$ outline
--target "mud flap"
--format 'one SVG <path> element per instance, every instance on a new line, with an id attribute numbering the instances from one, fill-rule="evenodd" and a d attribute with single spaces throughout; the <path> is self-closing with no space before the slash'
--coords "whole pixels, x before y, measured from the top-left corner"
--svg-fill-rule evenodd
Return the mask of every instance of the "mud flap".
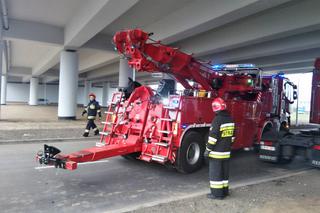
<path id="1" fill-rule="evenodd" d="M 314 167 L 320 168 L 320 146 L 318 145 L 316 146 L 315 146 L 311 149 L 310 150 L 310 164 Z"/>
<path id="2" fill-rule="evenodd" d="M 272 162 L 276 163 L 279 162 L 280 158 L 280 147 L 279 143 L 272 141 L 274 142 L 268 141 L 261 141 L 260 144 L 259 155 L 259 159 L 263 161 Z"/>

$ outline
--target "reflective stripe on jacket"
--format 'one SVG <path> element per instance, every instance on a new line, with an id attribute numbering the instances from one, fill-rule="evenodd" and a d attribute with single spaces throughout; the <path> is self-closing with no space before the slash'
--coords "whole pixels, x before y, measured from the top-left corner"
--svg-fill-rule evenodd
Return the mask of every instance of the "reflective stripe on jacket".
<path id="1" fill-rule="evenodd" d="M 234 136 L 235 134 L 235 124 L 232 119 L 228 112 L 225 109 L 224 111 L 217 112 L 215 117 L 212 122 L 209 134 L 208 141 L 206 145 L 206 148 L 209 152 L 209 157 L 213 159 L 226 159 L 230 158 L 231 145 L 235 138 Z"/>

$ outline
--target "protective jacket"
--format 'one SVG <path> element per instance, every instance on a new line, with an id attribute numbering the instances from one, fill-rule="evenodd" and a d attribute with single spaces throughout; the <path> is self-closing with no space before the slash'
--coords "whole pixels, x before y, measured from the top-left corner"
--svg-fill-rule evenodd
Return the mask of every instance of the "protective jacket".
<path id="1" fill-rule="evenodd" d="M 216 159 L 226 159 L 230 158 L 230 156 L 231 146 L 235 138 L 234 139 L 235 131 L 235 124 L 228 112 L 225 110 L 216 113 L 216 115 L 212 122 L 210 130 L 207 144 L 206 148 L 209 152 L 209 158 Z"/>
<path id="2" fill-rule="evenodd" d="M 95 119 L 97 114 L 98 114 L 100 118 L 101 116 L 101 109 L 99 104 L 100 103 L 95 100 L 91 101 L 90 101 L 87 106 L 84 110 L 82 114 L 83 116 L 86 112 L 87 113 L 87 117 L 89 120 L 93 120 Z"/>

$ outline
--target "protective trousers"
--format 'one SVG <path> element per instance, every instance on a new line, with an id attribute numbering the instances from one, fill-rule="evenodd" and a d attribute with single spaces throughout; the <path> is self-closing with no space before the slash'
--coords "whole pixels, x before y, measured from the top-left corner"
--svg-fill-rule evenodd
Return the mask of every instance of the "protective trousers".
<path id="1" fill-rule="evenodd" d="M 91 128 L 94 129 L 95 132 L 97 130 L 97 128 L 96 124 L 95 124 L 93 119 L 88 119 L 86 127 L 85 132 L 89 132 L 89 131 Z"/>
<path id="2" fill-rule="evenodd" d="M 215 196 L 218 197 L 224 197 L 228 195 L 229 191 L 229 181 L 228 183 L 229 175 L 229 159 L 215 159 L 209 158 L 209 176 L 211 193 Z"/>

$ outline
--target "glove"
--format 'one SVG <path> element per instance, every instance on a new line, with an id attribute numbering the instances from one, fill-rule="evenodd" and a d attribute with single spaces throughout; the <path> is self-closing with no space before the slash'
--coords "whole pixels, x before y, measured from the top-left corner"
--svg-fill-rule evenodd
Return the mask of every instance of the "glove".
<path id="1" fill-rule="evenodd" d="M 209 156 L 209 151 L 206 149 L 204 152 L 204 158 L 208 158 Z"/>

